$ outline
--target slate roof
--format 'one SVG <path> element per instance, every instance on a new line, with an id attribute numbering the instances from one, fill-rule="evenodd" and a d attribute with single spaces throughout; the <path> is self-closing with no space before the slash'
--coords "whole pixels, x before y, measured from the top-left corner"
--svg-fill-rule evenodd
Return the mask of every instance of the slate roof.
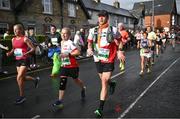
<path id="1" fill-rule="evenodd" d="M 123 16 L 130 17 L 134 17 L 128 10 L 120 8 L 117 8 L 113 6 L 106 4 L 99 2 L 101 3 L 96 3 L 95 1 L 91 0 L 82 0 L 86 8 L 88 9 L 97 11 L 104 10 L 108 11 L 109 13 Z"/>
<path id="2" fill-rule="evenodd" d="M 154 7 L 155 5 L 154 10 L 155 15 L 169 14 L 173 13 L 177 14 L 176 3 L 176 1 L 174 0 L 154 0 Z M 145 6 L 145 15 L 148 16 L 152 15 L 152 1 L 147 1 L 145 2 L 139 2 L 134 4 L 133 9 L 134 10 L 139 9 L 139 8 L 141 5 L 142 4 L 146 5 Z"/>

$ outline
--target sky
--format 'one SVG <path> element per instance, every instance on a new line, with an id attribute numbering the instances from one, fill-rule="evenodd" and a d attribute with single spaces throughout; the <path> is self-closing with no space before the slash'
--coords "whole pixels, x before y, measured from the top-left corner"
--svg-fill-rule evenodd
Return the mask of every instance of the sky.
<path id="1" fill-rule="evenodd" d="M 137 2 L 146 1 L 150 1 L 148 0 L 118 0 L 120 3 L 120 7 L 126 9 L 131 10 L 133 6 L 134 3 Z M 101 0 L 102 2 L 108 4 L 112 5 L 115 0 Z M 180 0 L 176 0 L 177 7 L 178 6 L 180 6 Z M 177 8 L 178 13 L 180 13 L 180 7 Z"/>

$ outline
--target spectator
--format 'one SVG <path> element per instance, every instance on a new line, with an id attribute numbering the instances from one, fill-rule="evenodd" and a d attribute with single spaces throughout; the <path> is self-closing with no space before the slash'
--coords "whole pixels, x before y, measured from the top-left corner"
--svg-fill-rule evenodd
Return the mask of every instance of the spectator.
<path id="1" fill-rule="evenodd" d="M 10 34 L 10 31 L 7 29 L 3 36 L 4 41 L 5 40 L 7 36 L 11 35 Z"/>
<path id="2" fill-rule="evenodd" d="M 0 42 L 0 75 L 3 74 L 7 74 L 8 72 L 3 70 L 2 67 L 2 60 L 3 54 L 2 56 L 3 51 L 1 50 L 5 49 L 3 50 L 8 50 L 8 47 L 3 46 Z M 0 40 L 1 40 L 1 39 L 0 38 Z"/>
<path id="3" fill-rule="evenodd" d="M 33 28 L 29 28 L 28 31 L 28 37 L 31 41 L 35 48 L 35 50 L 38 46 L 38 43 L 35 37 L 34 33 L 34 29 Z M 36 54 L 34 51 L 31 55 L 30 60 L 30 68 L 32 69 L 37 68 L 36 59 Z"/>
<path id="4" fill-rule="evenodd" d="M 80 31 L 77 31 L 74 37 L 74 43 L 79 50 L 80 52 L 80 56 L 82 56 L 82 50 L 84 46 L 84 42 L 80 34 Z"/>

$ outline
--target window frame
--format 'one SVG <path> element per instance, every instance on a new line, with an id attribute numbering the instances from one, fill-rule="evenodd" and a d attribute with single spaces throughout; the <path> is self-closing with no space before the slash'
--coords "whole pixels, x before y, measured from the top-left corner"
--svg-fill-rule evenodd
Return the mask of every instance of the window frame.
<path id="1" fill-rule="evenodd" d="M 3 1 L 6 1 L 4 0 L 0 0 L 0 9 L 9 10 L 10 10 L 10 5 L 11 7 L 10 2 L 10 0 L 7 0 L 8 4 L 8 7 L 3 7 Z"/>
<path id="2" fill-rule="evenodd" d="M 53 14 L 53 9 L 52 0 L 42 0 L 43 12 L 45 14 Z M 47 10 L 47 6 L 49 11 L 45 11 Z"/>
<path id="3" fill-rule="evenodd" d="M 74 19 L 77 15 L 76 11 L 76 7 L 75 4 L 71 3 L 68 3 L 68 16 L 70 17 L 74 17 Z M 72 14 L 72 10 L 73 8 L 73 12 Z"/>

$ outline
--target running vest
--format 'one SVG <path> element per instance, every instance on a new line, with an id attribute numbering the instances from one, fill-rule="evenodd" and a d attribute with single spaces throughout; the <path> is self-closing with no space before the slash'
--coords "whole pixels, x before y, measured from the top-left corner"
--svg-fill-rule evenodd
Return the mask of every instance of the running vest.
<path id="1" fill-rule="evenodd" d="M 21 39 L 17 39 L 16 37 L 13 38 L 13 42 L 12 42 L 14 50 L 14 54 L 16 58 L 16 60 L 26 59 L 28 57 L 23 55 L 27 52 L 28 47 L 26 43 L 24 42 L 25 36 L 22 37 L 19 38 Z"/>
<path id="2" fill-rule="evenodd" d="M 110 43 L 114 40 L 113 33 L 113 27 L 111 26 L 109 26 L 107 32 L 107 39 L 108 43 Z M 98 26 L 94 28 L 94 35 L 93 42 L 96 43 L 97 43 L 98 37 L 98 29 L 99 27 Z"/>
<path id="3" fill-rule="evenodd" d="M 149 48 L 148 47 L 148 40 L 146 39 L 147 40 L 142 39 L 141 42 L 141 47 L 145 49 Z"/>

